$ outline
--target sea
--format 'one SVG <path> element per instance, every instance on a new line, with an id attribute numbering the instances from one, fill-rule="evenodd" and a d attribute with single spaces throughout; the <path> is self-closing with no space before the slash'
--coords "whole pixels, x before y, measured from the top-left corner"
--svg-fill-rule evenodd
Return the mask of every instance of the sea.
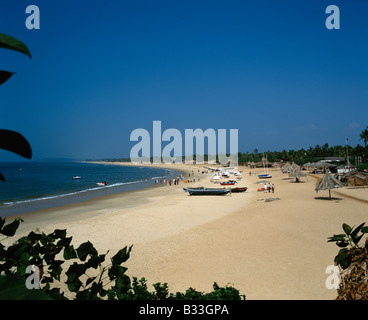
<path id="1" fill-rule="evenodd" d="M 111 164 L 101 164 L 86 162 L 78 162 L 68 161 L 64 162 L 50 161 L 30 161 L 28 162 L 0 162 L 0 170 L 6 181 L 0 181 L 0 217 L 4 217 L 17 215 L 68 204 L 72 204 L 108 195 L 150 187 L 166 179 L 170 179 L 179 175 L 179 172 L 163 168 L 155 168 L 139 166 L 123 166 Z M 104 186 L 100 186 L 96 183 L 105 182 L 109 183 Z M 78 180 L 72 177 L 79 177 Z"/>

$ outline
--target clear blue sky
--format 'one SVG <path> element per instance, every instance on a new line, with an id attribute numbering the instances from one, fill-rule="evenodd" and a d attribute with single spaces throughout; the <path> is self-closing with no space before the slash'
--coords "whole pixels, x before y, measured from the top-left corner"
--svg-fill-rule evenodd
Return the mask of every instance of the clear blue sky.
<path id="1" fill-rule="evenodd" d="M 152 132 L 152 120 L 161 120 L 163 130 L 170 128 L 185 129 L 239 129 L 239 151 L 244 152 L 307 148 L 316 144 L 343 145 L 347 136 L 352 146 L 360 143 L 359 134 L 368 124 L 368 1 L 356 0 L 243 0 L 233 1 L 201 0 L 133 1 L 1 0 L 0 31 L 26 42 L 34 58 L 9 50 L 0 50 L 0 69 L 17 72 L 10 80 L 0 87 L 0 127 L 18 131 L 26 137 L 33 149 L 33 159 L 56 157 L 84 158 L 127 157 L 134 143 L 129 140 L 131 131 L 137 128 L 144 128 Z M 341 30 L 328 30 L 325 25 L 327 5 L 339 5 L 341 17 Z M 38 5 L 40 12 L 40 30 L 28 30 L 25 25 L 26 17 L 25 8 L 31 4 Z M 0 161 L 23 159 L 8 152 L 0 151 Z"/>

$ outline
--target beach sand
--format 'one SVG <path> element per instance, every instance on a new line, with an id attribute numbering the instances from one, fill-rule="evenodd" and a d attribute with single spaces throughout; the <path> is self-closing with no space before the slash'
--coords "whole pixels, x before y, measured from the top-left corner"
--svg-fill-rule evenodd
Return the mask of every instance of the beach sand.
<path id="1" fill-rule="evenodd" d="M 258 188 L 262 187 L 256 174 L 263 173 L 263 169 L 251 169 L 239 167 L 243 177 L 236 186 L 248 186 L 247 192 L 221 196 L 191 196 L 182 189 L 188 186 L 202 186 L 213 187 L 212 174 L 202 175 L 203 165 L 161 165 L 184 172 L 186 179 L 193 170 L 200 181 L 175 185 L 162 185 L 88 201 L 82 203 L 31 213 L 21 217 L 25 220 L 16 235 L 20 236 L 36 229 L 47 233 L 57 229 L 67 229 L 68 236 L 73 236 L 74 247 L 85 241 L 90 240 L 101 254 L 109 251 L 113 254 L 123 247 L 133 245 L 130 259 L 125 264 L 128 275 L 147 278 L 149 290 L 153 290 L 152 283 L 167 282 L 170 292 L 183 291 L 190 287 L 207 292 L 212 291 L 213 281 L 222 286 L 230 283 L 250 300 L 309 299 L 316 300 L 337 298 L 336 290 L 326 288 L 325 281 L 329 275 L 325 271 L 328 265 L 332 265 L 339 248 L 333 243 L 326 242 L 328 237 L 342 232 L 342 224 L 356 225 L 367 221 L 368 188 L 350 189 L 345 188 L 332 191 L 333 200 L 326 200 L 329 191 L 314 192 L 318 177 L 310 175 L 301 179 L 302 183 L 296 183 L 278 169 L 269 169 L 275 188 L 275 193 L 257 192 Z M 278 198 L 274 201 L 264 201 L 269 198 Z"/>

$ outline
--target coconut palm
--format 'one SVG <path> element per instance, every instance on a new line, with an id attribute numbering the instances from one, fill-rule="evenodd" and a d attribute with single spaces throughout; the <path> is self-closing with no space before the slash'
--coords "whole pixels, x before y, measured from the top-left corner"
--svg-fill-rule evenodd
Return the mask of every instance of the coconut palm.
<path id="1" fill-rule="evenodd" d="M 365 145 L 365 147 L 366 147 L 368 140 L 368 125 L 367 128 L 361 132 L 360 136 L 360 140 L 363 140 Z"/>

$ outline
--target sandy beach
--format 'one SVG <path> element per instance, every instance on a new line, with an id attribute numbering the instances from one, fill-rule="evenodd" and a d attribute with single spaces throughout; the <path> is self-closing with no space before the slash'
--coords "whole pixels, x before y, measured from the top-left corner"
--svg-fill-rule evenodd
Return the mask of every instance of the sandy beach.
<path id="1" fill-rule="evenodd" d="M 353 226 L 367 221 L 368 197 L 368 188 L 349 189 L 345 188 L 332 191 L 333 200 L 326 200 L 329 191 L 314 192 L 317 181 L 322 175 L 302 177 L 302 183 L 297 183 L 278 169 L 269 169 L 275 188 L 274 194 L 256 191 L 262 186 L 256 173 L 263 173 L 263 169 L 250 169 L 241 166 L 242 178 L 237 185 L 249 187 L 245 193 L 234 193 L 223 196 L 189 196 L 182 187 L 193 186 L 213 187 L 212 173 L 202 174 L 205 165 L 161 165 L 182 172 L 187 179 L 192 170 L 201 181 L 176 185 L 158 185 L 150 188 L 109 196 L 72 205 L 26 214 L 17 234 L 21 236 L 37 229 L 46 233 L 58 229 L 67 229 L 67 234 L 72 236 L 75 246 L 89 239 L 102 254 L 108 250 L 113 253 L 125 246 L 133 245 L 131 256 L 126 265 L 129 276 L 145 277 L 151 290 L 151 284 L 158 282 L 168 282 L 170 292 L 183 291 L 190 287 L 206 292 L 211 291 L 213 282 L 217 282 L 221 286 L 231 284 L 250 300 L 260 299 L 277 300 L 311 299 L 316 300 L 337 298 L 336 290 L 327 289 L 325 283 L 328 276 L 325 272 L 327 266 L 333 264 L 333 260 L 339 249 L 335 244 L 326 242 L 328 237 L 341 232 L 343 222 Z M 275 201 L 265 201 L 272 197 Z"/>

